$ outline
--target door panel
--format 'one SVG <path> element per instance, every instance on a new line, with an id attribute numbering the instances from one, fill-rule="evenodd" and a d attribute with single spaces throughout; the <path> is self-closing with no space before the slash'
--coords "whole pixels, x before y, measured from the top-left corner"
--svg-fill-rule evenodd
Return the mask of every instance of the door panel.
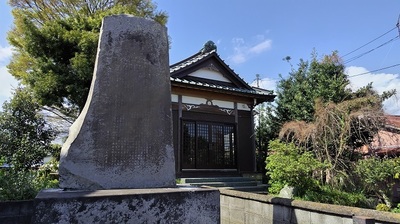
<path id="1" fill-rule="evenodd" d="M 182 163 L 182 167 L 186 169 L 192 169 L 196 168 L 195 163 L 196 165 L 196 160 L 195 162 L 196 156 L 196 129 L 195 122 L 184 122 L 182 132 L 183 130 L 182 137 L 183 135 L 182 150 L 182 159 L 183 157 Z"/>
<path id="2" fill-rule="evenodd" d="M 235 147 L 235 124 L 223 124 L 207 122 L 183 121 L 182 146 L 182 169 L 231 169 L 236 168 Z"/>

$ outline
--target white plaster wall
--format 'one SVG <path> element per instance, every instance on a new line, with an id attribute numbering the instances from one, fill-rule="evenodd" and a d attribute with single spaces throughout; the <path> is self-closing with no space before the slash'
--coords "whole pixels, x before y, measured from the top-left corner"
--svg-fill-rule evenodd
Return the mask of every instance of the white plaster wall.
<path id="1" fill-rule="evenodd" d="M 178 102 L 178 95 L 174 94 L 171 94 L 171 102 Z"/>
<path id="2" fill-rule="evenodd" d="M 234 109 L 234 102 L 226 101 L 216 100 L 211 101 L 213 102 L 213 105 L 216 105 L 223 108 Z"/>
<path id="3" fill-rule="evenodd" d="M 197 97 L 187 96 L 182 96 L 182 103 L 193 104 L 197 105 L 201 104 L 205 104 L 206 103 L 206 99 Z"/>
<path id="4" fill-rule="evenodd" d="M 182 96 L 182 103 L 198 105 L 202 104 L 206 104 L 207 100 L 207 99 L 199 97 L 186 96 Z M 216 100 L 212 100 L 213 105 L 219 106 L 221 108 L 234 109 L 234 102 L 230 101 Z M 248 104 L 238 103 L 237 104 L 237 109 L 239 110 L 250 111 L 250 108 L 246 105 Z M 174 102 L 178 102 L 178 95 L 174 94 L 171 94 L 171 101 Z"/>
<path id="5" fill-rule="evenodd" d="M 247 104 L 239 103 L 237 105 L 237 109 L 240 110 L 250 111 L 251 110 L 248 106 Z"/>
<path id="6" fill-rule="evenodd" d="M 229 80 L 222 75 L 221 73 L 214 71 L 206 69 L 200 69 L 188 75 L 191 76 L 196 77 L 213 80 L 221 81 L 231 83 L 230 80 Z"/>

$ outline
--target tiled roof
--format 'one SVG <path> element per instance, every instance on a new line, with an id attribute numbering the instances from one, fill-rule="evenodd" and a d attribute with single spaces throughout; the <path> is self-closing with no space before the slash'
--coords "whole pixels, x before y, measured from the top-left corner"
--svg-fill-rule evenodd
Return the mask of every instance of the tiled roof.
<path id="1" fill-rule="evenodd" d="M 191 66 L 204 59 L 212 56 L 213 55 L 219 61 L 220 61 L 223 66 L 231 73 L 234 78 L 244 86 L 249 89 L 253 88 L 249 86 L 239 75 L 235 73 L 233 69 L 232 69 L 221 59 L 217 53 L 216 49 L 215 49 L 208 52 L 203 52 L 201 51 L 194 55 L 170 66 L 170 72 L 171 76 L 175 76 L 176 78 L 176 74 L 180 72 L 179 71 Z"/>
<path id="2" fill-rule="evenodd" d="M 251 87 L 259 94 L 272 95 L 273 95 L 273 91 L 272 90 L 268 90 L 257 87 L 253 87 L 255 86 Z"/>
<path id="3" fill-rule="evenodd" d="M 390 126 L 394 128 L 400 129 L 400 116 L 392 115 L 388 115 L 384 116 L 386 117 L 386 125 Z"/>
<path id="4" fill-rule="evenodd" d="M 386 120 L 386 124 L 385 126 L 386 130 L 381 130 L 375 135 L 373 140 L 368 147 L 367 145 L 362 147 L 360 151 L 364 154 L 387 155 L 400 155 L 400 116 L 392 115 L 385 115 Z"/>
<path id="5" fill-rule="evenodd" d="M 183 86 L 186 88 L 200 88 L 205 90 L 214 91 L 239 94 L 251 95 L 251 97 L 260 100 L 259 102 L 269 101 L 275 97 L 272 91 L 252 87 L 247 83 L 226 64 L 219 56 L 216 52 L 216 48 L 208 51 L 201 50 L 201 51 L 185 59 L 170 66 L 170 79 L 172 84 Z M 193 72 L 193 68 L 212 58 L 217 60 L 218 68 L 231 81 L 229 82 L 204 78 L 196 76 L 192 76 L 188 75 L 187 71 Z"/>
<path id="6" fill-rule="evenodd" d="M 170 66 L 170 73 L 172 73 L 176 71 L 192 64 L 206 57 L 215 52 L 217 51 L 215 50 L 213 50 L 209 52 L 203 54 L 200 52 L 185 60 L 177 63 Z"/>
<path id="7" fill-rule="evenodd" d="M 260 89 L 247 89 L 239 88 L 228 86 L 212 83 L 202 82 L 189 80 L 185 79 L 170 77 L 170 81 L 178 83 L 189 84 L 195 86 L 202 87 L 219 90 L 224 90 L 242 93 L 254 94 L 259 95 L 272 95 L 272 91 Z"/>
<path id="8" fill-rule="evenodd" d="M 394 155 L 399 153 L 400 147 L 400 134 L 382 130 L 380 130 L 376 136 L 374 138 L 369 147 L 365 145 L 362 149 L 362 152 L 366 154 L 385 155 L 389 154 L 393 154 Z"/>

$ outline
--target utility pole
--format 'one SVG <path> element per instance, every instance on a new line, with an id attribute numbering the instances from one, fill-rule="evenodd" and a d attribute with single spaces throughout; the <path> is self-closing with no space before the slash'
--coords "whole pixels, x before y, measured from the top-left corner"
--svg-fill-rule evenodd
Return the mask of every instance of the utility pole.
<path id="1" fill-rule="evenodd" d="M 257 87 L 259 87 L 260 75 L 258 74 L 256 74 L 256 79 Z"/>

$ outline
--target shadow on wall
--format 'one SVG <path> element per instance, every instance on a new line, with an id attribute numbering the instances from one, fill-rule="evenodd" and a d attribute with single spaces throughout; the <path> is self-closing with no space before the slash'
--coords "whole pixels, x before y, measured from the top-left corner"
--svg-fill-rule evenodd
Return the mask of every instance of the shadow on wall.
<path id="1" fill-rule="evenodd" d="M 301 221 L 299 222 L 295 213 L 295 210 L 291 207 L 286 206 L 283 204 L 291 204 L 293 200 L 292 199 L 282 198 L 277 198 L 277 197 L 271 199 L 271 206 L 273 211 L 272 212 L 272 220 L 274 224 L 301 223 L 305 223 Z"/>

